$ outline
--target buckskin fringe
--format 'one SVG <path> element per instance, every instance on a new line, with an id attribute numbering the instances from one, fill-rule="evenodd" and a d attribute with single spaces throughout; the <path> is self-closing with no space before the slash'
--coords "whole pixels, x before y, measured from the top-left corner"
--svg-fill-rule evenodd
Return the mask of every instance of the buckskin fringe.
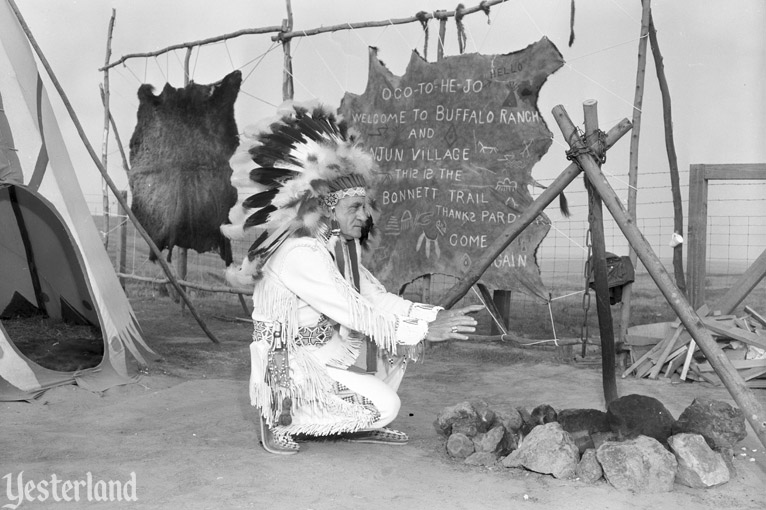
<path id="1" fill-rule="evenodd" d="M 347 306 L 351 316 L 351 322 L 350 327 L 370 337 L 381 348 L 390 351 L 394 351 L 397 344 L 397 318 L 394 314 L 376 311 L 370 302 L 364 298 L 350 286 L 343 276 L 339 273 L 332 259 L 327 251 L 327 257 L 322 257 L 325 262 L 327 271 L 331 274 L 338 284 L 339 289 L 345 294 Z"/>
<path id="2" fill-rule="evenodd" d="M 288 349 L 293 376 L 288 387 L 281 386 L 271 387 L 265 382 L 268 350 L 268 341 L 262 341 L 251 343 L 251 367 L 250 392 L 251 404 L 259 408 L 268 425 L 276 430 L 296 434 L 300 433 L 321 436 L 354 431 L 371 426 L 376 417 L 371 410 L 361 405 L 347 402 L 336 395 L 333 390 L 334 381 L 329 375 L 323 365 L 317 362 L 309 351 L 304 348 L 296 346 L 294 342 L 288 342 Z M 275 417 L 282 413 L 283 402 L 286 397 L 291 398 L 294 410 L 311 411 L 315 418 L 310 423 L 276 427 Z"/>
<path id="3" fill-rule="evenodd" d="M 261 408 L 262 414 L 270 426 L 274 426 L 274 418 L 283 411 L 283 404 L 286 397 L 291 399 L 293 407 L 297 409 L 327 399 L 327 395 L 332 391 L 333 380 L 329 376 L 323 366 L 312 359 L 311 355 L 303 349 L 297 348 L 294 341 L 288 341 L 287 345 L 291 376 L 288 386 L 267 383 L 267 362 L 269 348 L 268 341 L 261 341 L 251 343 L 251 404 Z"/>
<path id="4" fill-rule="evenodd" d="M 322 356 L 326 361 L 327 365 L 335 368 L 339 368 L 343 369 L 347 368 L 355 362 L 359 355 L 364 337 L 357 335 L 349 335 L 342 331 L 340 335 L 335 337 L 322 347 Z"/>
<path id="5" fill-rule="evenodd" d="M 253 309 L 254 313 L 278 322 L 283 326 L 282 338 L 286 340 L 296 338 L 298 326 L 298 297 L 275 279 L 267 277 L 261 279 L 257 282 L 253 296 Z"/>
<path id="6" fill-rule="evenodd" d="M 294 423 L 288 426 L 276 426 L 274 431 L 292 434 L 304 434 L 314 436 L 326 436 L 357 431 L 371 426 L 377 418 L 377 413 L 373 410 L 360 404 L 354 404 L 347 402 L 334 394 L 330 394 L 329 400 L 319 405 L 314 406 L 314 410 L 321 414 L 312 416 L 311 423 Z"/>

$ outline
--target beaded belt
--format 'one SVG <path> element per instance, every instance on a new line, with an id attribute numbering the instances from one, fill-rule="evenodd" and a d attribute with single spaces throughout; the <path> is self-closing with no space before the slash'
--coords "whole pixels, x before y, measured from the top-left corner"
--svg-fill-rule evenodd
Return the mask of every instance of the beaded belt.
<path id="1" fill-rule="evenodd" d="M 259 341 L 264 340 L 273 343 L 274 333 L 277 329 L 276 325 L 279 323 L 273 322 L 269 322 L 254 320 L 253 323 L 254 327 L 253 334 L 253 341 Z"/>
<path id="2" fill-rule="evenodd" d="M 316 326 L 310 327 L 299 327 L 295 340 L 297 345 L 323 345 L 331 339 L 334 331 L 334 326 L 328 321 L 326 317 L 321 316 L 320 320 Z"/>
<path id="3" fill-rule="evenodd" d="M 331 339 L 334 331 L 334 327 L 325 316 L 321 316 L 317 326 L 307 326 L 299 327 L 295 339 L 296 345 L 304 346 L 307 345 L 323 345 Z M 269 342 L 273 341 L 275 331 L 279 329 L 279 322 L 253 321 L 254 324 L 253 341 L 265 340 Z"/>

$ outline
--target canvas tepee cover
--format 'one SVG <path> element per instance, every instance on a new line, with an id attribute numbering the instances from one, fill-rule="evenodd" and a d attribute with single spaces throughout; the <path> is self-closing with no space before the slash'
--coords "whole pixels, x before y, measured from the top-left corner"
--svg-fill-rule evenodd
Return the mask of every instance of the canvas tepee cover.
<path id="1" fill-rule="evenodd" d="M 154 355 L 142 338 L 141 329 L 114 271 L 81 190 L 35 61 L 30 44 L 8 0 L 0 0 L 0 314 L 7 308 L 13 299 L 22 299 L 46 311 L 51 318 L 74 317 L 100 327 L 104 342 L 104 356 L 99 366 L 71 372 L 59 372 L 44 368 L 23 355 L 15 345 L 0 321 L 0 400 L 28 400 L 55 386 L 74 383 L 96 392 L 137 380 L 139 367 L 145 364 L 145 357 Z"/>

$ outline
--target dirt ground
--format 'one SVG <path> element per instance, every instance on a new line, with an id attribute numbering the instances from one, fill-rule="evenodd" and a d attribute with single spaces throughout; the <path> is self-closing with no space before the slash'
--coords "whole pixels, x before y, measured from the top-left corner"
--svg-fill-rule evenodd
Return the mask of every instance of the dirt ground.
<path id="1" fill-rule="evenodd" d="M 334 441 L 303 442 L 301 454 L 285 458 L 268 454 L 259 447 L 255 416 L 247 397 L 249 325 L 216 319 L 216 312 L 206 311 L 208 326 L 220 337 L 222 345 L 212 345 L 187 314 L 160 312 L 168 306 L 160 300 L 146 299 L 133 302 L 147 339 L 163 359 L 153 362 L 139 382 L 95 394 L 70 385 L 50 390 L 35 403 L 1 403 L 0 470 L 0 506 L 9 505 L 8 486 L 23 470 L 23 480 L 84 480 L 89 472 L 94 480 L 127 480 L 135 472 L 137 502 L 24 502 L 17 508 L 236 509 L 242 508 L 337 509 L 601 509 L 752 510 L 766 508 L 766 453 L 748 425 L 748 437 L 737 447 L 736 476 L 724 486 L 698 491 L 677 484 L 671 493 L 634 495 L 616 490 L 603 481 L 592 484 L 512 469 L 470 467 L 447 458 L 443 440 L 431 425 L 441 408 L 476 396 L 492 404 L 508 403 L 530 409 L 544 402 L 556 408 L 604 408 L 600 370 L 596 366 L 564 362 L 549 352 L 515 349 L 496 344 L 451 343 L 431 346 L 424 363 L 411 365 L 401 387 L 402 409 L 393 426 L 410 434 L 408 446 L 365 445 Z M 618 380 L 619 395 L 638 393 L 659 398 L 676 418 L 697 395 L 733 402 L 725 389 L 700 383 L 677 384 L 628 378 Z M 758 400 L 766 405 L 766 390 L 754 390 Z"/>

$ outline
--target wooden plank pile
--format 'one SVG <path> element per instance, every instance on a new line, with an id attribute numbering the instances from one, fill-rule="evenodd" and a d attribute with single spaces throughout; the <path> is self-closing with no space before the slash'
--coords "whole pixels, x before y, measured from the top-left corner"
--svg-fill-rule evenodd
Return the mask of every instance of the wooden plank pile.
<path id="1" fill-rule="evenodd" d="M 631 364 L 622 374 L 623 379 L 632 373 L 637 377 L 657 379 L 661 376 L 678 380 L 705 381 L 714 384 L 721 384 L 720 380 L 680 321 L 675 321 L 629 327 L 625 345 L 631 352 Z M 744 307 L 745 314 L 740 317 L 733 315 L 724 315 L 717 312 L 712 313 L 704 306 L 697 311 L 703 324 L 715 339 L 750 388 L 766 388 L 766 319 L 749 306 Z"/>

